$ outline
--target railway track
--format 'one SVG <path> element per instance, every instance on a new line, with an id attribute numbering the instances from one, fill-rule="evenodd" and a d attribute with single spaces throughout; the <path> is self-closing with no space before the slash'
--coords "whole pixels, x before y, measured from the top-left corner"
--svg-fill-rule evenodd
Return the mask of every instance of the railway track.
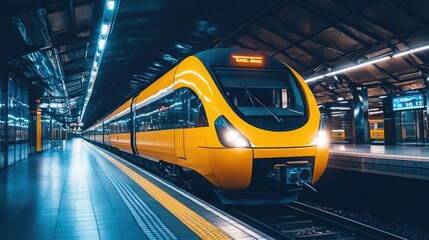
<path id="1" fill-rule="evenodd" d="M 306 240 L 321 239 L 325 240 L 332 239 L 352 240 L 359 239 L 406 239 L 401 237 L 384 231 L 322 210 L 297 202 L 286 205 L 277 206 L 269 210 L 265 208 L 265 212 L 261 209 L 253 207 L 252 208 L 236 209 L 232 210 L 232 214 L 246 222 L 261 230 L 277 239 L 295 239 Z"/>

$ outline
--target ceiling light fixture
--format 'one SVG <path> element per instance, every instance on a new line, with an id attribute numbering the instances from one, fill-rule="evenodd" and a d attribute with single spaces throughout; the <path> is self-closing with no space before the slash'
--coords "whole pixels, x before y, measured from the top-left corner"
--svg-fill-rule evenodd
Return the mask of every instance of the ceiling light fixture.
<path id="1" fill-rule="evenodd" d="M 108 33 L 108 29 L 109 25 L 107 24 L 103 24 L 101 28 L 101 33 L 102 35 L 106 35 Z"/>
<path id="2" fill-rule="evenodd" d="M 423 46 L 411 49 L 401 52 L 394 54 L 393 57 L 394 58 L 406 55 L 412 53 L 424 50 L 429 49 L 429 45 L 425 45 Z"/>
<path id="3" fill-rule="evenodd" d="M 304 80 L 306 83 L 318 80 L 324 77 L 326 77 L 349 71 L 366 66 L 372 64 L 378 63 L 384 61 L 394 58 L 406 55 L 407 54 L 413 53 L 429 49 L 429 45 L 425 45 L 419 47 L 400 52 L 392 55 L 379 58 L 364 62 L 359 64 L 334 71 L 321 75 L 309 78 Z"/>
<path id="4" fill-rule="evenodd" d="M 115 6 L 115 2 L 113 1 L 109 1 L 108 4 L 108 10 L 113 10 Z"/>
<path id="5" fill-rule="evenodd" d="M 81 123 L 90 99 L 92 94 L 94 85 L 97 78 L 98 71 L 101 64 L 102 58 L 106 47 L 110 29 L 113 25 L 112 24 L 114 20 L 116 13 L 118 9 L 119 1 L 105 0 L 106 7 L 102 16 L 102 23 L 100 33 L 98 37 L 98 43 L 97 45 L 91 72 L 88 83 L 88 88 L 86 94 L 83 99 L 84 99 L 83 107 L 79 119 L 79 123 Z M 116 11 L 111 11 L 116 8 Z"/>
<path id="6" fill-rule="evenodd" d="M 384 57 L 372 60 L 365 62 L 349 67 L 335 71 L 325 74 L 325 76 L 330 76 L 345 72 L 349 71 L 366 66 L 372 64 L 380 62 L 387 60 L 391 58 L 390 56 L 385 56 L 387 57 Z"/>
<path id="7" fill-rule="evenodd" d="M 98 49 L 102 51 L 102 49 L 103 51 L 106 43 L 106 40 L 104 39 L 99 39 L 98 45 Z"/>

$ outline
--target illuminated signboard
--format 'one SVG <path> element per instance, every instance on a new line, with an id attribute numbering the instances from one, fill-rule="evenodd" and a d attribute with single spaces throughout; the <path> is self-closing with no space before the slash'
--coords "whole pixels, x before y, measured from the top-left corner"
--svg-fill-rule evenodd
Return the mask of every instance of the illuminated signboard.
<path id="1" fill-rule="evenodd" d="M 232 56 L 235 62 L 235 63 L 250 64 L 254 64 L 259 65 L 263 64 L 263 57 L 261 56 L 246 56 L 238 55 L 234 55 Z"/>
<path id="2" fill-rule="evenodd" d="M 414 95 L 404 96 L 393 98 L 392 101 L 393 107 L 393 111 L 404 110 L 416 109 L 420 108 L 424 108 L 424 99 L 423 94 L 418 94 Z"/>

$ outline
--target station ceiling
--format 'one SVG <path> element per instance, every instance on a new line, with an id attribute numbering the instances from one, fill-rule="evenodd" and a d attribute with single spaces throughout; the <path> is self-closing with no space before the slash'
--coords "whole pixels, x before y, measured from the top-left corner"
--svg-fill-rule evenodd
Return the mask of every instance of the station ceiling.
<path id="1" fill-rule="evenodd" d="M 87 128 L 149 85 L 186 57 L 202 50 L 225 47 L 237 47 L 263 51 L 277 58 L 295 69 L 306 79 L 367 61 L 429 44 L 429 0 L 317 0 L 267 0 L 263 1 L 241 0 L 200 1 L 194 0 L 115 0 L 115 7 L 107 42 L 91 96 L 82 119 Z M 77 123 L 81 117 L 88 91 L 104 14 L 108 0 L 5 0 L 0 10 L 0 63 L 8 68 L 11 73 L 31 85 L 32 95 L 47 103 L 58 103 L 60 107 L 51 112 L 62 122 Z M 353 84 L 366 86 L 370 97 L 375 103 L 378 96 L 425 88 L 425 81 L 429 76 L 429 50 L 409 54 L 350 71 L 308 82 L 319 103 L 336 102 L 341 98 L 348 100 L 353 99 L 350 89 Z"/>

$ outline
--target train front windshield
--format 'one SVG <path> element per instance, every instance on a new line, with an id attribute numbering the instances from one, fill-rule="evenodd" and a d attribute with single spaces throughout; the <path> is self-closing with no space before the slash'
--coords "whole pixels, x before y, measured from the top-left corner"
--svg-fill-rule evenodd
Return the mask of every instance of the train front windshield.
<path id="1" fill-rule="evenodd" d="M 268 130 L 287 130 L 294 129 L 303 125 L 307 120 L 305 103 L 306 103 L 301 90 L 294 75 L 289 70 L 268 70 L 215 68 L 217 79 L 223 93 L 232 108 L 247 122 L 257 127 Z"/>

